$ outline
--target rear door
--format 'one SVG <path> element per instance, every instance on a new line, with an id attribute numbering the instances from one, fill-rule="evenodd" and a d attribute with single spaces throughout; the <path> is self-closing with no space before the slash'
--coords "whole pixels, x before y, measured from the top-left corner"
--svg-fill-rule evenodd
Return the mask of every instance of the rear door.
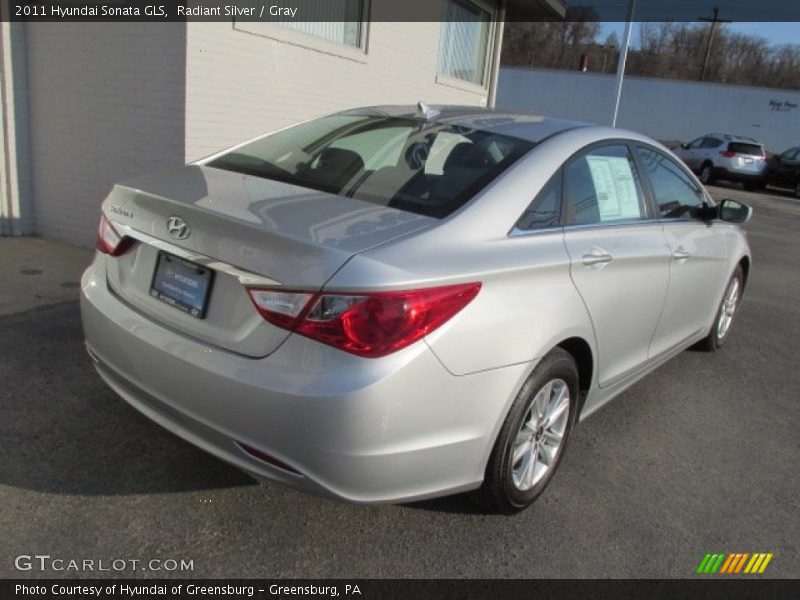
<path id="1" fill-rule="evenodd" d="M 647 360 L 649 343 L 656 327 L 667 290 L 670 258 L 660 224 L 652 218 L 629 147 L 624 141 L 591 147 L 565 165 L 564 176 L 565 243 L 571 260 L 571 276 L 590 313 L 598 346 L 598 374 L 601 387 L 611 385 L 637 369 Z"/>
<path id="2" fill-rule="evenodd" d="M 703 140 L 697 152 L 697 159 L 695 162 L 694 170 L 699 170 L 705 162 L 710 162 L 713 164 L 718 164 L 719 160 L 719 153 L 723 144 L 723 140 L 709 136 Z"/>
<path id="3" fill-rule="evenodd" d="M 682 160 L 693 170 L 699 170 L 702 159 L 702 151 L 701 147 L 707 138 L 702 137 L 696 139 L 689 144 L 688 148 L 679 155 Z"/>
<path id="4" fill-rule="evenodd" d="M 719 229 L 728 225 L 701 219 L 702 210 L 706 205 L 706 195 L 681 165 L 656 149 L 640 146 L 636 149 L 645 179 L 650 186 L 669 249 L 669 287 L 662 315 L 651 344 L 650 355 L 655 356 L 682 343 L 708 326 L 720 300 L 722 286 L 728 275 L 724 270 L 726 251 L 725 237 Z"/>

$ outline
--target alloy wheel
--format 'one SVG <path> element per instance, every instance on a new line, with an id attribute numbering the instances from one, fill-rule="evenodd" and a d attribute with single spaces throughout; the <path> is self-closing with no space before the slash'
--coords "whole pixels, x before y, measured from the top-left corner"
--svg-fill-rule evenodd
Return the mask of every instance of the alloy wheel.
<path id="1" fill-rule="evenodd" d="M 738 304 L 740 283 L 738 278 L 734 278 L 728 286 L 720 313 L 717 325 L 717 335 L 718 339 L 724 338 L 727 334 L 730 328 Z"/>
<path id="2" fill-rule="evenodd" d="M 512 446 L 510 459 L 514 486 L 521 491 L 527 491 L 539 482 L 549 472 L 553 469 L 566 432 L 569 417 L 570 393 L 567 383 L 561 379 L 553 379 L 544 385 L 533 398 L 522 421 Z"/>

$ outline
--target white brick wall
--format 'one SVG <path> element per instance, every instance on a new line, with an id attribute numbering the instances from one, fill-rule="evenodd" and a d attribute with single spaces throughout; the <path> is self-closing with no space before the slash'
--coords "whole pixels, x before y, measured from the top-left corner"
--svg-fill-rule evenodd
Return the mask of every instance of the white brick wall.
<path id="1" fill-rule="evenodd" d="M 233 144 L 285 125 L 344 109 L 367 105 L 426 102 L 476 105 L 486 101 L 486 91 L 461 89 L 438 83 L 436 79 L 440 23 L 377 22 L 369 24 L 367 53 L 355 60 L 328 53 L 330 44 L 316 44 L 314 38 L 298 36 L 293 43 L 266 37 L 272 34 L 283 39 L 293 39 L 274 24 L 244 24 L 233 27 L 231 23 L 193 23 L 188 29 L 187 71 L 187 160 L 195 160 Z"/>
<path id="2" fill-rule="evenodd" d="M 37 234 L 85 246 L 93 244 L 100 203 L 113 183 L 137 173 L 185 161 L 185 24 L 121 23 L 39 23 L 28 25 L 27 35 L 30 136 Z"/>

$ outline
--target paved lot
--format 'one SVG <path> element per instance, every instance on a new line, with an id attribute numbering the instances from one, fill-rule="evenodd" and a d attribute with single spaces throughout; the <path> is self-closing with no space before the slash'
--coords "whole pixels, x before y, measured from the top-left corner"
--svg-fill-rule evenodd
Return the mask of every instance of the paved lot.
<path id="1" fill-rule="evenodd" d="M 115 397 L 94 374 L 82 346 L 79 314 L 74 300 L 0 319 L 0 577 L 15 576 L 13 556 L 37 553 L 75 559 L 154 558 L 194 559 L 194 576 L 323 577 L 688 577 L 707 551 L 774 552 L 770 576 L 800 577 L 800 369 L 800 202 L 781 194 L 756 196 L 732 189 L 712 188 L 716 197 L 739 196 L 755 205 L 755 217 L 748 227 L 756 261 L 734 336 L 720 354 L 685 352 L 580 426 L 554 483 L 533 509 L 515 517 L 483 516 L 466 499 L 458 497 L 404 506 L 354 506 L 308 496 L 274 485 L 260 484 L 160 429 Z"/>

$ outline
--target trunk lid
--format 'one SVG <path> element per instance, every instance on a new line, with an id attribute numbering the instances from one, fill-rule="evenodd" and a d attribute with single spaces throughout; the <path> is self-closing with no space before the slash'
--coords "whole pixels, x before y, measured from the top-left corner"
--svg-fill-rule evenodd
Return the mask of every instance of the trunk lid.
<path id="1" fill-rule="evenodd" d="M 254 357 L 266 356 L 276 349 L 289 333 L 264 321 L 253 306 L 242 282 L 288 288 L 318 290 L 352 255 L 432 225 L 436 219 L 279 182 L 203 166 L 189 165 L 138 178 L 115 186 L 103 204 L 103 212 L 119 232 L 139 240 L 127 253 L 117 257 L 106 256 L 109 287 L 118 297 L 154 319 L 209 344 Z M 205 318 L 198 319 L 150 295 L 158 257 L 163 251 L 213 270 Z M 178 239 L 168 231 L 167 220 L 176 216 L 190 227 L 186 239 Z"/>

